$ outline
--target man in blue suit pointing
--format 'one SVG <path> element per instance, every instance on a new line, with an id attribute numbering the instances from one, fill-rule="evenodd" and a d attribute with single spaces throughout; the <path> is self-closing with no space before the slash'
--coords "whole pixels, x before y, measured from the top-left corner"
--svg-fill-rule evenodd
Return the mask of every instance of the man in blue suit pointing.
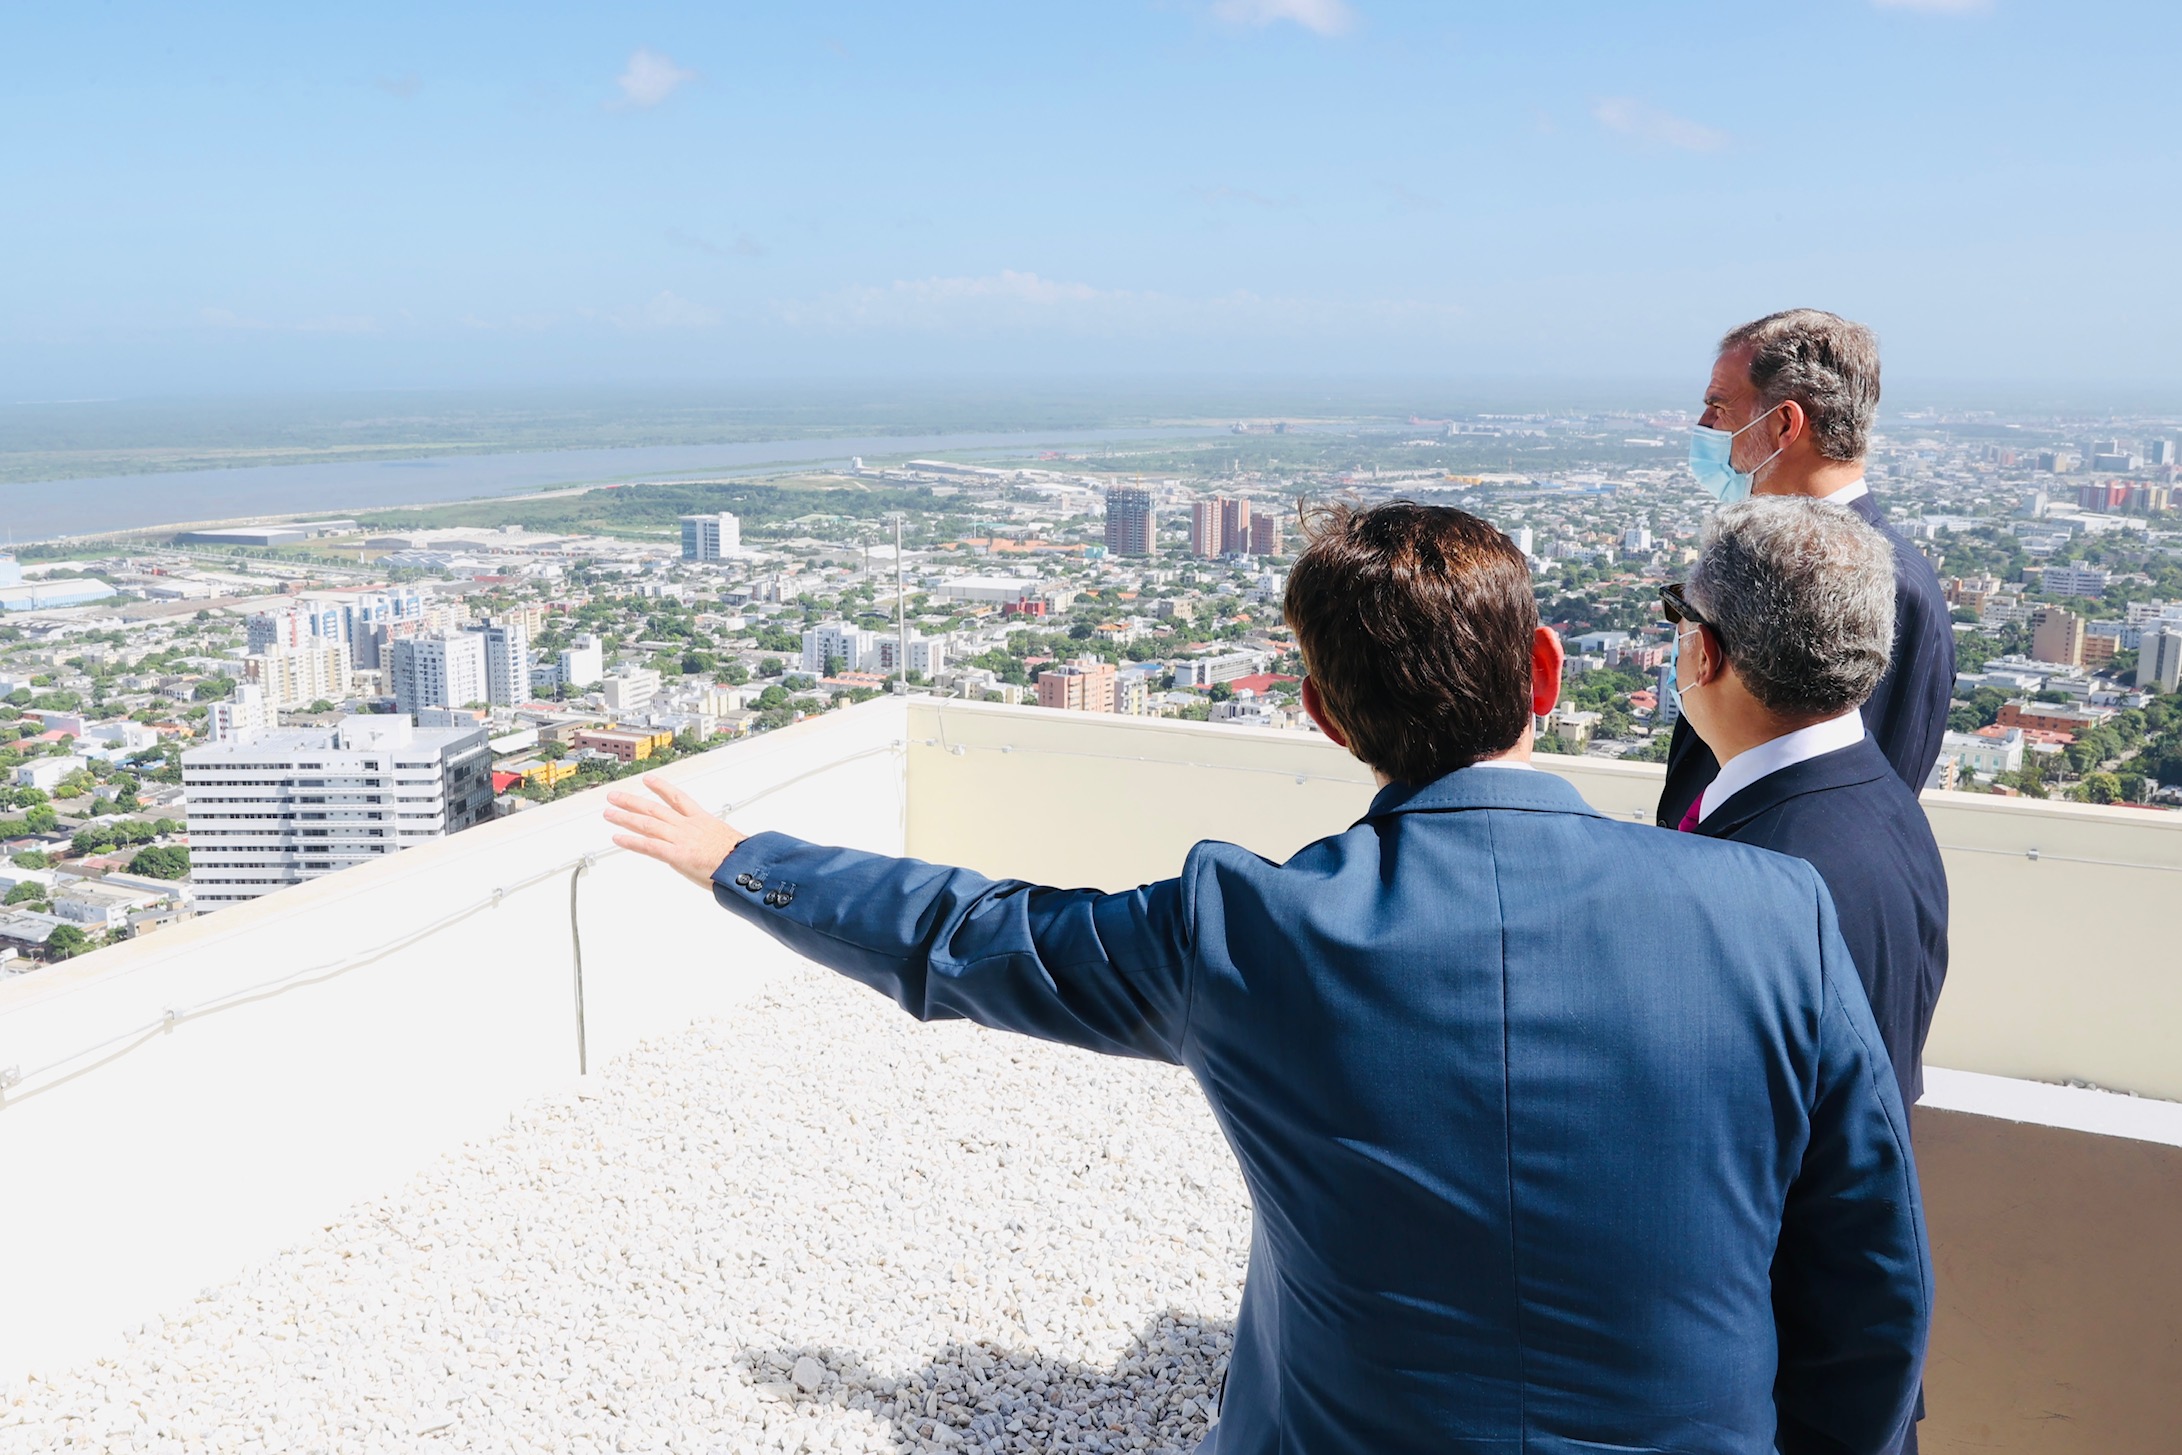
<path id="1" fill-rule="evenodd" d="M 1910 1412 L 1930 1318 L 1930 1275 L 1904 1110 L 1826 890 L 1809 866 L 1765 851 L 1603 819 L 1564 781 L 1530 767 L 1531 725 L 1558 695 L 1561 647 L 1540 627 L 1524 558 L 1498 530 L 1456 509 L 1399 504 L 1322 513 L 1291 576 L 1285 608 L 1308 668 L 1306 708 L 1384 784 L 1362 820 L 1278 865 L 1226 843 L 1197 845 L 1176 878 L 1119 894 L 1047 888 L 765 833 L 743 837 L 663 781 L 609 796 L 617 843 L 670 864 L 799 953 L 879 990 L 922 1019 L 956 1017 L 1090 1049 L 1184 1064 L 1203 1088 L 1251 1189 L 1255 1236 L 1219 1423 L 1201 1448 L 1223 1455 L 1303 1455 L 1876 1452 L 1891 1447 Z"/>

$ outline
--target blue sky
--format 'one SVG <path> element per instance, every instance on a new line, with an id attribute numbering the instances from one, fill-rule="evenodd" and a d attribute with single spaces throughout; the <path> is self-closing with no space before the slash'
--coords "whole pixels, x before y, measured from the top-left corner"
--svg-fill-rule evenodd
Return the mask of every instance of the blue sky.
<path id="1" fill-rule="evenodd" d="M 2097 0 L 1807 0 L 1797 5 L 1369 0 L 1129 0 L 564 6 L 169 6 L 89 2 L 8 6 L 0 30 L 0 398 L 371 387 L 706 383 L 767 378 L 1272 372 L 1582 380 L 1697 378 L 1723 327 L 1777 306 L 1817 303 L 1876 325 L 1895 381 L 2076 387 L 2182 383 L 2182 294 L 2174 275 L 2182 207 L 2182 6 Z"/>

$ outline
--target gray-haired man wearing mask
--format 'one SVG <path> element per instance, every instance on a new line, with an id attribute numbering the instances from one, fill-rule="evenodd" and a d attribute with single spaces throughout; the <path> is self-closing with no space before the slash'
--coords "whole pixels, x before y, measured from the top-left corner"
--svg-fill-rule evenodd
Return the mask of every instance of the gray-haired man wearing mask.
<path id="1" fill-rule="evenodd" d="M 1771 315 L 1732 330 L 1722 339 L 1690 450 L 1696 479 L 1725 505 L 1749 496 L 1801 496 L 1844 505 L 1886 536 L 1894 555 L 1895 629 L 1890 667 L 1862 708 L 1863 723 L 1910 792 L 1920 791 L 1940 749 L 1955 678 L 1954 640 L 1949 611 L 1933 566 L 1893 528 L 1866 484 L 1864 460 L 1880 391 L 1879 348 L 1869 329 L 1828 312 L 1799 308 Z M 1676 724 L 1657 820 L 1663 827 L 1681 827 L 1720 768 L 1713 754 L 1685 722 Z"/>

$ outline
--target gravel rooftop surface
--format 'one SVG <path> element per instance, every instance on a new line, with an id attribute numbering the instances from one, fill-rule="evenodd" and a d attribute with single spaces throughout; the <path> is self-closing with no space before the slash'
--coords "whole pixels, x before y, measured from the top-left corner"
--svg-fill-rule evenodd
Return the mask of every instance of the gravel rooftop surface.
<path id="1" fill-rule="evenodd" d="M 68 1451 L 1185 1451 L 1203 1434 L 1222 1377 L 1249 1241 L 1247 1198 L 1196 1085 L 1179 1069 L 1103 1058 L 957 1024 L 921 1026 L 875 994 L 810 970 L 724 1018 L 648 1044 L 604 1070 L 596 1088 L 528 1105 L 498 1134 L 439 1161 L 406 1186 L 141 1329 L 96 1363 L 0 1389 L 0 1452 Z"/>

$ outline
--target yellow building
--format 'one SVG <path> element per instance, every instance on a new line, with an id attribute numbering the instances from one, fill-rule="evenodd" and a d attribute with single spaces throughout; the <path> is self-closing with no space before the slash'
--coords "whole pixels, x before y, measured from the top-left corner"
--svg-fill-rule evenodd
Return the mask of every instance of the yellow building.
<path id="1" fill-rule="evenodd" d="M 578 749 L 587 748 L 610 755 L 625 763 L 648 760 L 654 753 L 670 748 L 676 738 L 673 732 L 638 729 L 587 730 L 574 734 L 572 746 Z"/>

